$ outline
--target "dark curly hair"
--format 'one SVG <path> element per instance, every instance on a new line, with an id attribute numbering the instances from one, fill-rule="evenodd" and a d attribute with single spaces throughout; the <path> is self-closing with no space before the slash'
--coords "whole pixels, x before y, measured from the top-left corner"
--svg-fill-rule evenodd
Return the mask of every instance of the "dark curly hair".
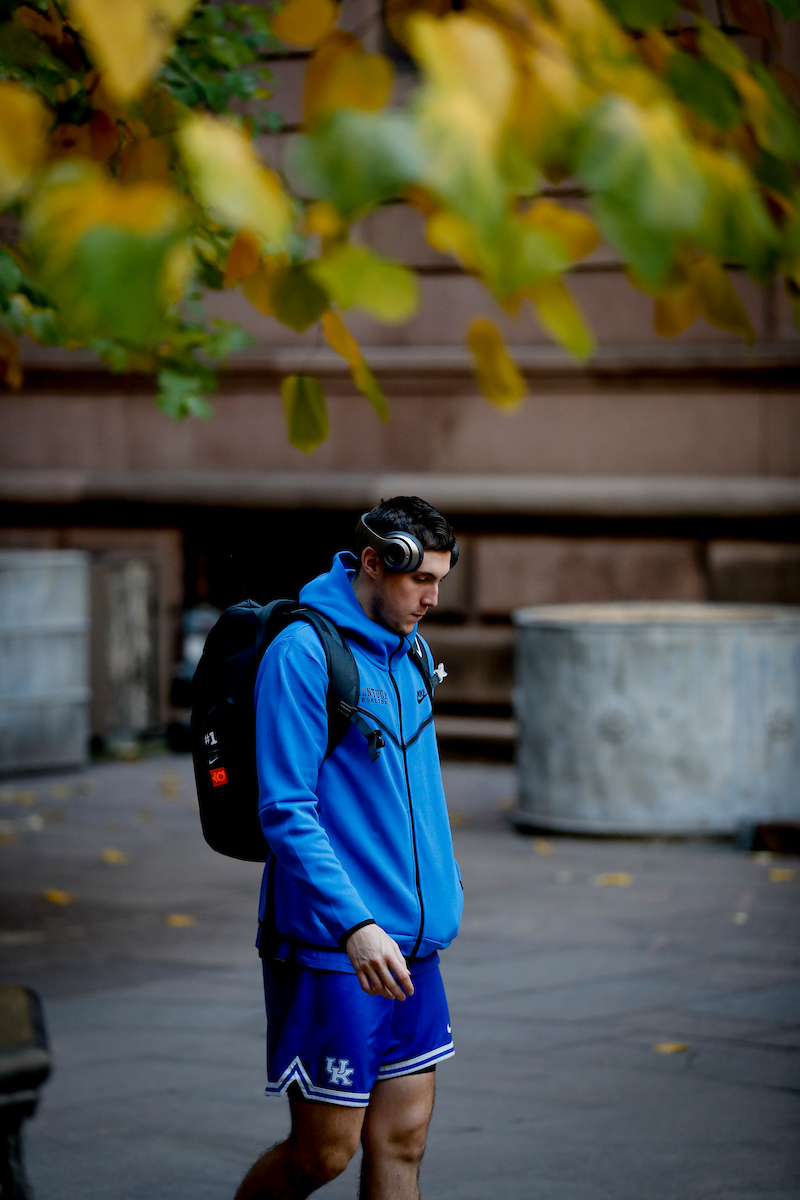
<path id="1" fill-rule="evenodd" d="M 387 500 L 383 500 L 365 515 L 366 523 L 383 537 L 396 530 L 411 534 L 418 539 L 425 550 L 442 551 L 452 551 L 457 543 L 452 528 L 446 518 L 434 507 L 417 496 L 397 496 Z M 362 552 L 368 544 L 363 534 L 357 533 L 355 551 L 359 561 Z"/>

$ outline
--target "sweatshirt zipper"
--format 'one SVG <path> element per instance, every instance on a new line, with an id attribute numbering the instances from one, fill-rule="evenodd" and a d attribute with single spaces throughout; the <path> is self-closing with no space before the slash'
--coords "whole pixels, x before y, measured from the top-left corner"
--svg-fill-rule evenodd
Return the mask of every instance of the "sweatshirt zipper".
<path id="1" fill-rule="evenodd" d="M 422 940 L 424 925 L 424 906 L 421 887 L 412 795 L 411 790 L 406 747 L 403 736 L 402 715 L 402 706 L 399 689 L 391 668 L 392 659 L 404 645 L 404 639 L 400 638 L 400 644 L 390 657 L 388 665 L 389 675 L 397 697 L 400 738 L 408 799 L 413 848 L 416 886 L 420 911 L 420 922 L 418 934 L 413 949 L 408 959 L 409 963 L 414 960 Z"/>

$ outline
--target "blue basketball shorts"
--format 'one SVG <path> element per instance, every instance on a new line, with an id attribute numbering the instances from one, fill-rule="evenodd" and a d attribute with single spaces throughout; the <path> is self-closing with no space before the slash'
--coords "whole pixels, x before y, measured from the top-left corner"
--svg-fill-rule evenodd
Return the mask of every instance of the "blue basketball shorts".
<path id="1" fill-rule="evenodd" d="M 353 974 L 309 967 L 298 963 L 263 961 L 267 1017 L 267 1095 L 283 1094 L 292 1082 L 297 1083 L 305 1099 L 353 1107 L 367 1107 L 374 1083 L 426 1070 L 454 1054 L 447 1003 L 437 954 L 417 964 L 412 976 L 415 992 L 401 1001 L 366 994 Z"/>

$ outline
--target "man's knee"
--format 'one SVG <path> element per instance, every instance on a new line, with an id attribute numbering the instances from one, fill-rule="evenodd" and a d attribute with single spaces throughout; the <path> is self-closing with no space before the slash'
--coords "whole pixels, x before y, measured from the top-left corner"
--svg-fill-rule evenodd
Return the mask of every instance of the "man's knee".
<path id="1" fill-rule="evenodd" d="M 306 1138 L 294 1140 L 292 1147 L 294 1161 L 302 1174 L 314 1183 L 315 1187 L 320 1187 L 338 1177 L 346 1168 L 355 1154 L 358 1147 L 358 1137 L 352 1138 L 344 1133 L 336 1138 L 324 1139 L 310 1139 Z"/>
<path id="2" fill-rule="evenodd" d="M 415 1118 L 415 1114 L 408 1114 L 408 1119 L 386 1126 L 371 1129 L 369 1140 L 365 1139 L 365 1150 L 369 1155 L 391 1158 L 399 1162 L 413 1166 L 417 1165 L 421 1162 L 425 1149 L 428 1125 L 428 1114 L 424 1113 Z"/>
<path id="3" fill-rule="evenodd" d="M 317 1187 L 322 1186 L 338 1177 L 347 1167 L 355 1152 L 355 1148 L 348 1144 L 336 1143 L 306 1146 L 295 1148 L 296 1159 L 304 1175 L 312 1179 Z"/>

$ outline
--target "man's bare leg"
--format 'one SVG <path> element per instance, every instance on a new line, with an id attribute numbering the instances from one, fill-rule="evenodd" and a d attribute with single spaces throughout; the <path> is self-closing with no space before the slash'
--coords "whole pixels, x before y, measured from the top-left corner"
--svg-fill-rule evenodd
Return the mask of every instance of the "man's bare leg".
<path id="1" fill-rule="evenodd" d="M 290 1090 L 292 1128 L 288 1138 L 262 1155 L 246 1175 L 235 1196 L 235 1200 L 302 1200 L 344 1171 L 357 1149 L 366 1110 L 330 1104 L 305 1102 L 299 1098 L 299 1089 L 294 1085 Z"/>
<path id="2" fill-rule="evenodd" d="M 435 1090 L 435 1072 L 430 1072 L 381 1081 L 373 1088 L 362 1132 L 363 1156 L 361 1179 L 360 1200 L 419 1200 L 418 1175 L 433 1107 Z"/>

